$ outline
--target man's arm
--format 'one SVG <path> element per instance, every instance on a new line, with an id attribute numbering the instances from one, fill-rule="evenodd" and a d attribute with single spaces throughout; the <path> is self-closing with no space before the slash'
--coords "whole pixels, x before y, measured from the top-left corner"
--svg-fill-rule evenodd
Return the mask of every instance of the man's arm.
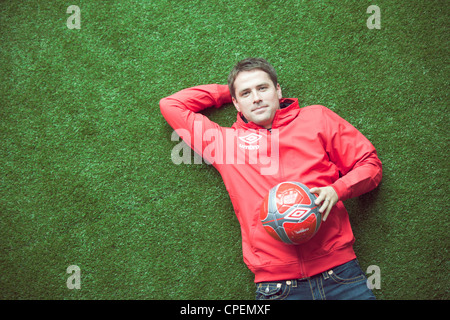
<path id="1" fill-rule="evenodd" d="M 204 146 L 201 147 L 193 142 L 196 137 L 201 139 L 205 131 L 209 129 L 220 129 L 219 125 L 213 122 L 199 112 L 207 108 L 214 107 L 218 108 L 227 103 L 231 103 L 231 96 L 227 85 L 210 84 L 208 85 L 202 85 L 185 89 L 160 100 L 160 109 L 162 114 L 171 127 L 176 131 L 185 142 L 199 154 L 203 151 Z M 199 150 L 194 147 L 200 147 L 203 150 Z"/>
<path id="2" fill-rule="evenodd" d="M 379 185 L 382 177 L 382 165 L 374 147 L 357 129 L 329 109 L 324 109 L 324 119 L 323 124 L 325 147 L 329 158 L 337 167 L 340 173 L 340 178 L 330 186 L 318 188 L 312 188 L 310 192 L 317 194 L 316 205 L 321 204 L 320 212 L 325 213 L 323 219 L 325 221 L 333 206 L 340 200 L 344 200 L 355 197 L 370 191 Z"/>

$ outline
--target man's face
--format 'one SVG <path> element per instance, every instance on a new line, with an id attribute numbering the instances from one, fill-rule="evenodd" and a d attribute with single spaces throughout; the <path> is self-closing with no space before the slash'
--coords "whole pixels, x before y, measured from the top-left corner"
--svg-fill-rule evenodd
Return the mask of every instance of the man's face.
<path id="1" fill-rule="evenodd" d="M 232 99 L 237 111 L 242 113 L 246 119 L 267 129 L 271 128 L 273 119 L 276 111 L 280 108 L 279 100 L 282 96 L 281 89 L 278 83 L 275 87 L 267 72 L 258 69 L 248 71 L 244 71 L 239 73 L 234 82 L 236 97 Z"/>

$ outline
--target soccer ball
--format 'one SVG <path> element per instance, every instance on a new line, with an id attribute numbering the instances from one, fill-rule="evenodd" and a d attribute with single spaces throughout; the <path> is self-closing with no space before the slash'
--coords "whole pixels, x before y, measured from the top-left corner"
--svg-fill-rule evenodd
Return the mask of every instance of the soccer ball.
<path id="1" fill-rule="evenodd" d="M 317 205 L 313 204 L 317 196 L 309 192 L 309 188 L 298 182 L 282 182 L 271 189 L 264 199 L 260 209 L 260 218 L 263 226 L 270 236 L 278 240 L 290 244 L 301 244 L 306 242 L 312 238 L 319 229 L 321 222 L 322 216 Z"/>

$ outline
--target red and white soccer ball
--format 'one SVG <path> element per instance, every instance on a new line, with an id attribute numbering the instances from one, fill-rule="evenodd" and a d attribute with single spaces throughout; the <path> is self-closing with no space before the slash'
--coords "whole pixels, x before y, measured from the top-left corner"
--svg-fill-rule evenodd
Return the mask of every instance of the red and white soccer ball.
<path id="1" fill-rule="evenodd" d="M 318 206 L 314 204 L 316 196 L 309 192 L 309 188 L 298 182 L 283 182 L 272 188 L 264 199 L 260 211 L 260 218 L 264 228 L 274 239 L 290 244 L 301 244 L 306 242 L 312 238 L 319 229 L 321 223 L 322 217 Z"/>

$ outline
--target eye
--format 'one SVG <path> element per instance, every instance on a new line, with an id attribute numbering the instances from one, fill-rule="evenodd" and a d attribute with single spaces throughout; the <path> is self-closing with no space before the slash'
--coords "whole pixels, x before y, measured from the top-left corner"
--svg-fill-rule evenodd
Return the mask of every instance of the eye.
<path id="1" fill-rule="evenodd" d="M 241 93 L 242 98 L 243 97 L 247 97 L 250 93 L 249 91 L 245 91 Z"/>
<path id="2" fill-rule="evenodd" d="M 266 91 L 268 88 L 268 86 L 262 86 L 258 89 L 261 91 Z"/>

